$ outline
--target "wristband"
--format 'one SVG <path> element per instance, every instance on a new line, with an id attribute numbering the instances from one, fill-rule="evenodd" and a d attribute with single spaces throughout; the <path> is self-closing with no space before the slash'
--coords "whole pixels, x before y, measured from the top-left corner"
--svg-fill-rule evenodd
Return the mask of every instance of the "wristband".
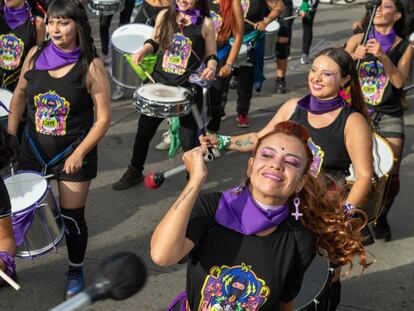
<path id="1" fill-rule="evenodd" d="M 215 137 L 218 139 L 219 143 L 218 150 L 221 151 L 226 149 L 231 143 L 231 136 L 227 136 L 215 134 Z"/>
<path id="2" fill-rule="evenodd" d="M 214 54 L 209 55 L 208 57 L 206 57 L 205 61 L 206 67 L 208 62 L 208 61 L 213 60 L 215 60 L 218 64 L 218 60 L 219 61 L 217 56 Z"/>
<path id="3" fill-rule="evenodd" d="M 342 205 L 342 206 L 344 214 L 349 218 L 348 213 L 350 213 L 356 209 L 354 205 L 351 203 L 347 202 Z M 352 216 L 353 215 L 349 216 L 352 217 Z"/>
<path id="4" fill-rule="evenodd" d="M 154 40 L 150 38 L 151 39 L 147 39 L 144 43 L 144 46 L 147 42 L 148 43 L 153 47 L 153 51 L 152 54 L 158 53 L 157 52 L 159 48 L 159 44 Z"/>

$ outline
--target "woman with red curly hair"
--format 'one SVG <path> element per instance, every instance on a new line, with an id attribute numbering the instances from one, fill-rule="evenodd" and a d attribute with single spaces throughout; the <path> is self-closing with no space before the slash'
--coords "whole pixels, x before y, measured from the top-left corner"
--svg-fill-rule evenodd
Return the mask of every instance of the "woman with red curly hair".
<path id="1" fill-rule="evenodd" d="M 181 305 L 189 310 L 291 310 L 293 302 L 300 289 L 305 271 L 317 252 L 325 251 L 330 261 L 339 265 L 352 264 L 353 257 L 359 256 L 359 263 L 364 269 L 368 266 L 361 240 L 360 231 L 364 223 L 360 218 L 349 217 L 360 211 L 344 209 L 339 189 L 327 191 L 321 174 L 316 178 L 311 175 L 312 153 L 308 145 L 309 135 L 304 127 L 289 120 L 276 125 L 274 129 L 259 139 L 256 149 L 248 163 L 247 182 L 221 193 L 199 194 L 207 176 L 203 155 L 206 151 L 200 147 L 184 153 L 183 159 L 190 174 L 189 181 L 178 198 L 156 228 L 151 239 L 151 256 L 154 262 L 162 266 L 176 264 L 188 255 L 186 295 L 181 295 L 181 300 L 169 308 L 177 311 Z"/>

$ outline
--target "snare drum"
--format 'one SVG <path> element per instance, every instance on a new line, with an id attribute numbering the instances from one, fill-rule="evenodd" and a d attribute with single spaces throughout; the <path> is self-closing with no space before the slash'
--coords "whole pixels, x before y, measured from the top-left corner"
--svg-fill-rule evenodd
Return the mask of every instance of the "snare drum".
<path id="1" fill-rule="evenodd" d="M 125 0 L 88 0 L 88 9 L 92 12 L 98 15 L 112 15 L 122 11 L 124 8 L 124 4 Z"/>
<path id="2" fill-rule="evenodd" d="M 134 94 L 134 105 L 139 112 L 148 116 L 161 118 L 174 117 L 179 117 L 184 116 L 191 112 L 192 99 L 192 95 L 190 91 L 183 87 L 175 87 L 166 85 L 159 83 L 152 83 L 150 84 L 145 84 L 137 89 Z"/>
<path id="3" fill-rule="evenodd" d="M 6 89 L 0 89 L 0 123 L 3 127 L 3 128 L 7 130 L 8 121 L 8 117 L 11 99 L 12 99 L 13 93 Z"/>
<path id="4" fill-rule="evenodd" d="M 308 311 L 312 310 L 317 311 L 328 311 L 328 306 L 329 292 L 332 274 L 332 270 L 329 268 L 329 264 L 327 259 L 320 256 L 316 255 L 309 267 L 305 273 L 300 292 L 294 301 L 294 306 L 293 310 L 298 311 Z"/>
<path id="5" fill-rule="evenodd" d="M 128 63 L 123 54 L 128 54 L 132 55 L 136 52 L 143 46 L 145 41 L 151 37 L 153 31 L 153 27 L 143 24 L 127 24 L 116 29 L 111 36 L 111 52 L 112 62 L 111 75 L 114 82 L 123 87 L 134 90 L 141 84 L 141 80 Z"/>
<path id="6" fill-rule="evenodd" d="M 265 30 L 265 46 L 264 59 L 266 60 L 271 59 L 275 57 L 275 49 L 277 37 L 277 33 L 280 27 L 279 23 L 275 20 L 268 24 Z"/>
<path id="7" fill-rule="evenodd" d="M 50 187 L 46 179 L 39 173 L 30 171 L 21 171 L 14 175 L 6 177 L 4 180 L 11 200 L 13 228 L 17 246 L 16 256 L 26 258 L 30 258 L 42 255 L 53 249 L 57 250 L 56 247 L 63 237 L 65 228 L 64 223 Z"/>
<path id="8" fill-rule="evenodd" d="M 388 185 L 388 178 L 392 171 L 394 163 L 394 153 L 386 140 L 378 134 L 374 133 L 373 140 L 373 166 L 375 178 L 373 178 L 371 190 L 367 196 L 366 201 L 362 204 L 361 209 L 365 211 L 368 217 L 369 222 L 375 221 L 381 212 L 384 198 L 386 194 Z M 356 179 L 352 164 L 349 169 L 350 175 L 346 177 L 347 183 L 352 185 Z"/>

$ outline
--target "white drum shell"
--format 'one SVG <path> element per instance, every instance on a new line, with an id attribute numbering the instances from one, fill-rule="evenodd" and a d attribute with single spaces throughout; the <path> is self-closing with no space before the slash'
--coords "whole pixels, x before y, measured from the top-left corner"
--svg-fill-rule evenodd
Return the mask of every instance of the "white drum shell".
<path id="1" fill-rule="evenodd" d="M 265 47 L 264 58 L 265 60 L 272 59 L 275 57 L 275 49 L 277 38 L 277 33 L 280 27 L 280 25 L 277 21 L 273 21 L 267 25 L 265 32 Z"/>
<path id="2" fill-rule="evenodd" d="M 128 54 L 132 55 L 136 52 L 143 46 L 145 41 L 151 37 L 153 31 L 153 27 L 143 24 L 130 24 L 121 26 L 114 31 L 111 37 L 111 57 L 112 61 L 111 68 L 111 75 L 114 82 L 122 87 L 135 90 L 142 82 L 138 75 L 134 71 L 125 58 L 123 54 Z"/>
<path id="3" fill-rule="evenodd" d="M 112 15 L 122 11 L 124 8 L 124 4 L 125 0 L 88 0 L 88 9 L 95 14 L 100 15 Z"/>

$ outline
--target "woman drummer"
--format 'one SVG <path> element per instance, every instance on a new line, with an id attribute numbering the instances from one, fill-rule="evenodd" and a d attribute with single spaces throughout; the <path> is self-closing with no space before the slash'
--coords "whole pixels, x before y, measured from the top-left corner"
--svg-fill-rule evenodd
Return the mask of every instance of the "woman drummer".
<path id="1" fill-rule="evenodd" d="M 294 122 L 286 121 L 278 124 L 258 140 L 254 152 L 248 162 L 247 181 L 241 185 L 221 193 L 199 194 L 207 176 L 207 171 L 203 158 L 203 151 L 200 147 L 185 153 L 183 159 L 191 177 L 178 198 L 156 228 L 151 239 L 151 257 L 156 264 L 166 266 L 178 263 L 188 256 L 186 296 L 169 310 L 184 310 L 180 305 L 187 305 L 187 310 L 275 310 L 292 310 L 292 303 L 300 289 L 304 273 L 318 251 L 325 249 L 331 261 L 342 265 L 351 263 L 354 256 L 359 256 L 359 262 L 363 267 L 367 267 L 364 250 L 360 238 L 361 219 L 351 218 L 341 205 L 339 193 L 326 189 L 320 175 L 315 179 L 311 174 L 312 153 L 308 145 L 309 136 L 305 128 Z"/>
<path id="2" fill-rule="evenodd" d="M 178 0 L 171 3 L 170 7 L 158 14 L 152 38 L 146 41 L 145 45 L 132 57 L 136 63 L 140 63 L 144 56 L 155 53 L 160 50 L 152 77 L 155 81 L 166 85 L 181 86 L 189 88 L 193 87 L 193 99 L 200 111 L 203 103 L 201 87 L 193 85 L 188 82 L 189 76 L 198 70 L 203 63 L 205 68 L 199 75 L 199 80 L 212 80 L 215 75 L 217 65 L 216 46 L 213 25 L 209 15 L 207 0 Z M 141 114 L 133 148 L 133 155 L 130 166 L 121 178 L 112 185 L 115 190 L 121 190 L 134 186 L 144 179 L 143 170 L 149 147 L 150 142 L 163 119 L 156 117 L 151 117 Z M 186 151 L 194 147 L 198 144 L 197 134 L 198 126 L 191 114 L 180 118 L 180 136 L 182 149 Z"/>
<path id="3" fill-rule="evenodd" d="M 0 177 L 0 269 L 5 272 L 9 277 L 15 277 L 15 263 L 14 258 L 16 254 L 16 245 L 13 232 L 11 217 L 11 206 L 10 199 L 2 177 Z M 11 135 L 0 125 L 0 170 L 17 160 L 18 154 L 18 143 L 15 138 Z M 0 277 L 0 286 L 5 284 Z"/>
<path id="4" fill-rule="evenodd" d="M 382 213 L 374 226 L 376 238 L 384 238 L 388 242 L 391 238 L 391 231 L 387 219 L 387 215 L 400 188 L 399 170 L 404 141 L 404 129 L 403 108 L 401 104 L 401 98 L 402 88 L 408 76 L 413 50 L 410 43 L 404 36 L 404 8 L 400 0 L 383 0 L 377 11 L 373 21 L 374 25 L 373 30 L 369 35 L 369 39 L 365 45 L 361 45 L 363 34 L 354 35 L 347 42 L 346 49 L 355 60 L 360 60 L 359 72 L 361 87 L 373 121 L 374 130 L 388 141 L 397 160 L 394 166 L 389 186 L 388 194 L 386 198 Z"/>
<path id="5" fill-rule="evenodd" d="M 372 134 L 367 121 L 367 115 L 360 88 L 357 74 L 351 56 L 342 49 L 336 48 L 329 48 L 319 53 L 313 62 L 308 78 L 310 93 L 302 99 L 294 98 L 283 104 L 269 123 L 260 131 L 237 136 L 208 135 L 208 138 L 201 138 L 203 144 L 213 144 L 221 150 L 225 149 L 246 152 L 252 151 L 256 147 L 258 139 L 264 136 L 272 130 L 274 125 L 282 121 L 292 120 L 304 126 L 310 132 L 312 150 L 315 158 L 312 169 L 314 175 L 321 173 L 328 174 L 343 184 L 351 163 L 355 171 L 356 179 L 346 198 L 346 206 L 358 206 L 362 204 L 371 186 L 372 168 Z M 340 291 L 339 270 L 333 279 L 331 303 L 332 311 L 339 303 Z M 342 97 L 344 92 L 351 95 L 346 100 Z"/>
<path id="6" fill-rule="evenodd" d="M 47 22 L 50 38 L 41 45 L 31 50 L 24 64 L 18 84 L 12 100 L 8 128 L 9 132 L 14 135 L 25 107 L 27 107 L 27 126 L 21 149 L 19 164 L 20 169 L 38 171 L 47 174 L 54 173 L 58 183 L 60 209 L 67 229 L 66 238 L 69 260 L 68 278 L 64 298 L 69 298 L 82 290 L 84 286 L 83 266 L 88 236 L 87 226 L 84 215 L 86 201 L 91 181 L 97 174 L 97 144 L 109 127 L 111 115 L 109 91 L 110 87 L 108 78 L 103 65 L 97 56 L 86 11 L 79 0 L 56 0 L 50 4 L 47 14 L 48 18 Z"/>

